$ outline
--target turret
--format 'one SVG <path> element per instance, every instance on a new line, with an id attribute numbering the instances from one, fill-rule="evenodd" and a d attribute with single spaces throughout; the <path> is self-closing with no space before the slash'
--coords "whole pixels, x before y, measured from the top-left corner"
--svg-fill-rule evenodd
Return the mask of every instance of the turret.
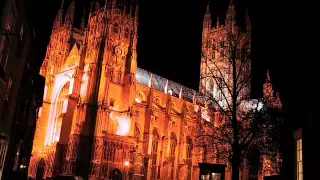
<path id="1" fill-rule="evenodd" d="M 100 10 L 100 4 L 98 0 L 95 2 L 95 10 L 96 12 Z"/>
<path id="2" fill-rule="evenodd" d="M 210 29 L 211 27 L 211 22 L 210 7 L 209 3 L 208 1 L 206 12 L 204 17 L 203 26 L 204 29 Z"/>
<path id="3" fill-rule="evenodd" d="M 230 1 L 226 15 L 226 20 L 225 24 L 229 27 L 233 28 L 236 27 L 236 11 L 233 0 L 230 0 Z"/>
<path id="4" fill-rule="evenodd" d="M 67 25 L 68 25 L 72 26 L 74 22 L 75 5 L 75 0 L 72 0 L 69 7 L 67 12 L 66 15 L 64 24 Z"/>
<path id="5" fill-rule="evenodd" d="M 132 73 L 133 68 L 132 65 L 133 65 L 132 61 L 134 60 L 133 57 L 133 47 L 134 33 L 135 32 L 131 31 L 130 36 L 130 42 L 128 48 L 128 52 L 126 58 L 126 67 L 125 72 L 128 73 Z"/>
<path id="6" fill-rule="evenodd" d="M 56 16 L 54 23 L 53 29 L 57 29 L 61 27 L 63 22 L 62 23 L 63 10 L 64 0 L 62 0 L 61 5 Z"/>

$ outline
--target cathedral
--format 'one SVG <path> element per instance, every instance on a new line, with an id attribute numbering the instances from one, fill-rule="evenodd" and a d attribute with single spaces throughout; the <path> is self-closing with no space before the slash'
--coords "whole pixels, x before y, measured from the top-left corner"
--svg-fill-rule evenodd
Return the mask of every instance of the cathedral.
<path id="1" fill-rule="evenodd" d="M 138 67 L 137 63 L 138 18 L 139 8 L 138 4 L 121 4 L 114 0 L 110 0 L 103 2 L 93 2 L 87 10 L 75 0 L 65 4 L 63 0 L 54 22 L 51 37 L 41 69 L 41 73 L 46 79 L 43 106 L 39 112 L 28 175 L 32 179 L 43 179 L 61 175 L 74 175 L 81 176 L 85 179 L 139 179 L 143 180 L 158 179 L 169 179 L 194 180 L 200 177 L 200 163 L 215 163 L 223 168 L 224 179 L 231 179 L 230 167 L 227 162 L 219 162 L 212 158 L 207 158 L 206 148 L 196 146 L 196 139 L 194 135 L 194 129 L 200 121 L 215 123 L 217 119 L 204 104 L 201 94 L 202 84 L 199 91 L 194 90 Z M 204 21 L 203 39 L 207 39 L 208 33 L 213 37 L 221 37 L 228 27 L 227 17 L 224 25 L 218 25 L 212 28 L 209 10 L 207 10 Z M 231 18 L 235 15 L 234 6 L 231 0 L 226 16 Z M 201 76 L 206 72 L 201 70 Z M 77 14 L 83 13 L 82 17 Z"/>

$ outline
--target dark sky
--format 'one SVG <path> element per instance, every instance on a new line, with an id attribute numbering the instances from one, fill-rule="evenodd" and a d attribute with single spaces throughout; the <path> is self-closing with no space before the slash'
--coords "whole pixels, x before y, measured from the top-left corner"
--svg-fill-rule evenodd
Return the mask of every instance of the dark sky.
<path id="1" fill-rule="evenodd" d="M 318 30 L 315 25 L 320 22 L 316 20 L 318 15 L 315 9 L 316 5 L 298 2 L 294 2 L 287 0 L 260 0 L 257 2 L 253 0 L 239 0 L 234 2 L 236 2 L 240 16 L 243 9 L 247 6 L 252 21 L 253 41 L 253 49 L 254 57 L 253 61 L 254 83 L 257 89 L 262 88 L 261 83 L 264 79 L 265 71 L 271 69 L 271 78 L 285 103 L 294 107 L 301 103 L 301 98 L 305 96 L 309 92 L 315 90 L 315 86 L 308 85 L 309 82 L 316 82 L 318 76 L 319 58 L 316 52 L 319 51 L 316 39 L 318 38 Z M 202 23 L 207 1 L 205 0 L 163 0 L 159 1 L 149 0 L 140 0 L 140 23 L 138 47 L 138 66 L 175 81 L 194 89 L 198 89 L 200 68 L 200 56 Z M 36 16 L 37 52 L 37 57 L 40 62 L 44 57 L 51 32 L 52 24 L 60 4 L 60 0 L 42 1 L 38 0 L 34 7 Z M 214 18 L 218 16 L 223 20 L 228 4 L 228 0 L 211 0 L 211 11 Z"/>

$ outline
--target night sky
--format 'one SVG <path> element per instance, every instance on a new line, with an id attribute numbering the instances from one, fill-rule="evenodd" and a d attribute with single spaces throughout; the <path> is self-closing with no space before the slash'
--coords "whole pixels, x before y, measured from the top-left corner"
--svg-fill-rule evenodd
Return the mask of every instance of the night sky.
<path id="1" fill-rule="evenodd" d="M 312 86 L 307 83 L 314 82 L 319 82 L 318 77 L 319 58 L 316 51 L 320 51 L 317 39 L 319 31 L 315 25 L 320 22 L 315 20 L 318 15 L 316 10 L 312 10 L 317 6 L 311 4 L 303 3 L 296 4 L 288 0 L 260 0 L 259 2 L 247 0 L 235 0 L 240 17 L 244 8 L 248 8 L 253 27 L 252 26 L 253 40 L 253 73 L 254 87 L 256 91 L 260 91 L 265 77 L 264 76 L 267 69 L 271 70 L 271 78 L 277 91 L 280 91 L 280 95 L 286 107 L 292 110 L 299 109 L 303 98 L 308 98 L 311 92 L 316 92 L 316 86 Z M 203 18 L 208 0 L 163 0 L 159 1 L 149 0 L 140 0 L 140 9 L 138 49 L 138 66 L 142 68 L 187 86 L 194 89 L 198 89 L 200 69 L 200 58 L 202 27 Z M 60 0 L 41 1 L 34 3 L 35 24 L 35 28 L 37 40 L 37 59 L 40 63 L 44 58 L 47 44 L 48 44 L 53 22 L 58 9 L 60 5 Z M 212 18 L 216 19 L 217 15 L 223 21 L 228 4 L 228 0 L 211 0 L 211 8 Z"/>

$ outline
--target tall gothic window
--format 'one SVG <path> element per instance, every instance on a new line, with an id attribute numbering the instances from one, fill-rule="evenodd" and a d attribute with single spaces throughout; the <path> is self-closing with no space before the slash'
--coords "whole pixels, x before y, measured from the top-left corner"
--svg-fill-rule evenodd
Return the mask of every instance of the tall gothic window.
<path id="1" fill-rule="evenodd" d="M 152 152 L 152 178 L 156 178 L 156 173 L 157 157 L 157 152 L 158 148 L 159 136 L 156 130 L 154 129 L 153 133 L 152 146 L 151 148 Z"/>
<path id="2" fill-rule="evenodd" d="M 187 137 L 187 141 L 186 139 L 187 145 L 186 152 L 186 156 L 188 159 L 192 158 L 192 152 L 193 148 L 192 141 L 190 137 Z"/>
<path id="3" fill-rule="evenodd" d="M 176 150 L 177 140 L 176 136 L 174 132 L 171 132 L 171 136 L 170 151 L 170 155 L 172 160 L 171 164 L 171 168 L 172 168 L 170 176 L 172 180 L 173 179 L 174 171 L 174 166 L 175 154 Z"/>

